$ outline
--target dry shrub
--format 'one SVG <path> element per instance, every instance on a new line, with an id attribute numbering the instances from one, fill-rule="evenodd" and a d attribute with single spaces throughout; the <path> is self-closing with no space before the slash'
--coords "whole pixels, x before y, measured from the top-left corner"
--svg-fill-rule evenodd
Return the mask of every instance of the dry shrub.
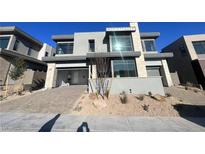
<path id="1" fill-rule="evenodd" d="M 144 111 L 148 112 L 149 110 L 149 105 L 143 104 L 142 107 Z"/>
<path id="2" fill-rule="evenodd" d="M 122 104 L 126 104 L 127 102 L 127 96 L 124 90 L 121 94 L 120 92 L 120 99 Z"/>
<path id="3" fill-rule="evenodd" d="M 166 93 L 165 95 L 166 97 L 170 97 L 173 96 L 169 93 Z"/>

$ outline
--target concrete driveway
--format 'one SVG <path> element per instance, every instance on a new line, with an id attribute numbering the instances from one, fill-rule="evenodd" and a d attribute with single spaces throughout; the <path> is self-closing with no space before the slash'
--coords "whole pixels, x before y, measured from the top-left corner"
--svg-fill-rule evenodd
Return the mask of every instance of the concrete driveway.
<path id="1" fill-rule="evenodd" d="M 99 132 L 205 132 L 205 118 L 192 118 L 186 119 L 179 117 L 137 117 L 105 116 L 76 116 L 65 114 L 46 114 L 34 113 L 30 114 L 26 113 L 6 113 L 0 113 L 0 131 L 23 131 L 32 132 L 30 131 L 39 132 L 37 131 L 44 132 L 57 131 L 64 132 L 62 131 L 72 132 L 76 132 L 76 131 L 80 132 L 84 131 Z"/>
<path id="2" fill-rule="evenodd" d="M 85 86 L 75 85 L 77 86 L 61 87 L 43 91 L 39 91 L 32 94 L 31 95 L 23 96 L 20 98 L 13 100 L 0 104 L 0 112 L 18 112 L 25 113 L 23 112 L 30 113 L 70 113 L 70 112 L 75 104 L 76 101 L 82 94 L 86 89 L 86 86 Z"/>

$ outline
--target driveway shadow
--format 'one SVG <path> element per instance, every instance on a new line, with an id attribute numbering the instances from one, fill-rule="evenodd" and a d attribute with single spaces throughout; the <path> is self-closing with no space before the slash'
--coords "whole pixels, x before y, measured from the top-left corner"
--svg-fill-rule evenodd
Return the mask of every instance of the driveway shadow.
<path id="1" fill-rule="evenodd" d="M 174 107 L 174 108 L 177 112 L 178 110 L 179 115 L 184 118 L 188 120 L 204 127 L 205 127 L 205 106 L 203 105 L 198 105 L 182 104 L 177 104 L 172 106 Z"/>
<path id="2" fill-rule="evenodd" d="M 57 114 L 56 116 L 47 122 L 40 128 L 39 132 L 50 132 L 51 131 L 53 126 L 58 118 L 59 118 L 61 114 Z"/>

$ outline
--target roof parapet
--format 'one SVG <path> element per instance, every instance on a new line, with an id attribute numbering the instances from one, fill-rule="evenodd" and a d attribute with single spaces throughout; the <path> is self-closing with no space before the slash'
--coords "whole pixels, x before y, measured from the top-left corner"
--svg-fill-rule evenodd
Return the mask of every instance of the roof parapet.
<path id="1" fill-rule="evenodd" d="M 0 33 L 3 34 L 13 34 L 18 35 L 27 39 L 41 46 L 43 46 L 43 43 L 40 41 L 36 39 L 32 36 L 18 28 L 19 27 L 13 26 L 0 26 Z"/>

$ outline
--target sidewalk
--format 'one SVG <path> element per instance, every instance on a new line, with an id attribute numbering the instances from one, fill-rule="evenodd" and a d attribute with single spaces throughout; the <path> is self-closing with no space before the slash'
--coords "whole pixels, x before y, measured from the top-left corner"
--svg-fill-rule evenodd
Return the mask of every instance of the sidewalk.
<path id="1" fill-rule="evenodd" d="M 65 114 L 62 115 L 58 114 L 40 114 L 36 113 L 32 114 L 24 113 L 6 113 L 0 112 L 0 131 L 6 131 L 10 132 L 15 131 L 20 131 L 36 132 L 41 131 L 74 132 L 79 131 L 102 132 L 160 132 L 181 132 L 183 131 L 188 132 L 192 131 L 196 132 L 201 131 L 205 131 L 205 118 L 190 118 L 186 119 L 178 117 L 131 117 L 109 116 L 76 116 Z M 84 125 L 82 128 L 82 124 Z"/>

